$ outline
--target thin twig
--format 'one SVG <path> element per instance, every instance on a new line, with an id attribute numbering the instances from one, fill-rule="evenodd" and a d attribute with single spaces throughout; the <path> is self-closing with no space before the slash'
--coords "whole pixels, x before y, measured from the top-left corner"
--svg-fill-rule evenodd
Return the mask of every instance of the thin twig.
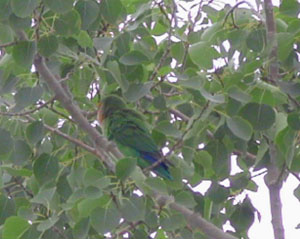
<path id="1" fill-rule="evenodd" d="M 194 20 L 191 25 L 190 25 L 188 29 L 187 38 L 189 37 L 192 32 L 193 32 L 197 22 L 197 19 L 199 19 L 201 15 L 203 1 L 202 0 L 199 4 L 196 16 L 195 16 Z M 180 72 L 182 73 L 184 70 L 187 59 L 189 44 L 190 46 L 189 42 L 185 42 L 185 49 L 183 58 L 182 62 L 182 66 Z"/>
<path id="2" fill-rule="evenodd" d="M 56 128 L 54 128 L 44 123 L 43 124 L 44 128 L 51 132 L 64 138 L 74 144 L 80 147 L 93 154 L 101 159 L 102 154 L 100 154 L 98 150 L 95 148 L 86 144 L 83 142 L 64 133 L 58 129 Z M 28 115 L 24 116 L 29 120 L 31 121 L 35 121 L 35 119 Z"/>
<path id="3" fill-rule="evenodd" d="M 147 172 L 152 170 L 163 162 L 166 161 L 168 156 L 181 144 L 182 144 L 184 138 L 187 133 L 191 130 L 194 125 L 195 122 L 200 119 L 205 111 L 209 105 L 209 100 L 203 108 L 199 115 L 193 122 L 190 126 L 181 136 L 177 141 L 172 147 L 167 154 L 161 157 L 161 159 L 160 159 L 149 166 L 143 169 L 143 172 Z"/>
<path id="4" fill-rule="evenodd" d="M 184 114 L 179 111 L 175 109 L 169 109 L 169 112 L 172 113 L 172 114 L 186 122 L 188 122 L 190 118 Z M 152 96 L 148 95 L 147 94 L 144 98 L 150 101 L 153 101 L 154 98 Z"/>
<path id="5" fill-rule="evenodd" d="M 224 26 L 230 14 L 232 17 L 232 23 L 235 28 L 240 28 L 235 24 L 234 20 L 233 13 L 236 8 L 240 5 L 244 3 L 246 3 L 246 1 L 243 1 L 236 3 L 227 13 L 225 16 L 223 23 L 223 27 Z"/>
<path id="6" fill-rule="evenodd" d="M 33 196 L 34 196 L 32 192 L 25 187 L 24 186 L 21 181 L 20 183 L 17 178 L 14 178 L 14 181 L 16 184 L 17 185 L 31 198 L 33 198 Z"/>
<path id="7" fill-rule="evenodd" d="M 174 20 L 176 19 L 176 13 L 177 7 L 175 1 L 171 1 L 173 2 L 173 7 L 171 19 L 169 20 L 170 24 L 170 27 L 168 32 L 167 45 L 165 50 L 164 53 L 160 59 L 159 63 L 156 66 L 151 76 L 150 77 L 149 81 L 153 81 L 154 79 L 157 75 L 160 68 L 162 67 L 170 52 L 170 50 L 172 43 L 171 38 L 173 29 L 172 24 L 173 21 L 178 22 Z M 176 24 L 175 25 L 176 27 Z"/>
<path id="8" fill-rule="evenodd" d="M 34 109 L 28 111 L 17 113 L 4 112 L 0 112 L 0 115 L 9 116 L 23 116 L 31 114 L 45 107 L 49 104 L 53 102 L 55 99 L 55 97 L 52 97 L 52 98 L 44 103 L 43 103 Z"/>
<path id="9" fill-rule="evenodd" d="M 18 43 L 17 41 L 15 41 L 11 42 L 2 44 L 0 44 L 0 48 L 4 48 L 7 47 L 14 45 Z"/>
<path id="10" fill-rule="evenodd" d="M 50 110 L 56 114 L 64 118 L 73 123 L 76 123 L 73 119 L 66 115 L 60 112 L 52 107 L 45 107 Z"/>
<path id="11" fill-rule="evenodd" d="M 143 223 L 142 221 L 136 221 L 138 222 L 131 223 L 125 228 L 121 231 L 111 237 L 111 239 L 118 238 L 123 235 L 127 233 L 129 233 L 129 231 L 136 228 L 136 226 L 137 226 Z"/>

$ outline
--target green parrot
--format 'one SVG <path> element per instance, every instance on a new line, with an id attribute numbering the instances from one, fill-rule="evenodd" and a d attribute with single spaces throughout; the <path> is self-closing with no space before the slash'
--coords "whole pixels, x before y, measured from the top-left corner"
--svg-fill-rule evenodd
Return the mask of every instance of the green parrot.
<path id="1" fill-rule="evenodd" d="M 122 153 L 126 156 L 137 158 L 137 163 L 141 168 L 145 168 L 160 160 L 162 156 L 157 146 L 152 138 L 143 118 L 138 112 L 128 108 L 122 99 L 114 95 L 109 95 L 100 101 L 98 111 L 97 118 L 107 138 L 115 142 Z M 153 169 L 153 171 L 163 178 L 172 179 L 166 162 L 162 162 Z"/>

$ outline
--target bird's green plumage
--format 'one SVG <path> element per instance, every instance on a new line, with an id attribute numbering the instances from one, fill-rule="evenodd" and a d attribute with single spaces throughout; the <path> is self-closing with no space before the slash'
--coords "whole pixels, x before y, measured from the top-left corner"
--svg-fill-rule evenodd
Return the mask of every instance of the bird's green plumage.
<path id="1" fill-rule="evenodd" d="M 114 140 L 122 153 L 126 156 L 136 157 L 139 166 L 144 168 L 149 166 L 162 157 L 157 146 L 153 140 L 142 116 L 135 111 L 126 107 L 126 105 L 122 99 L 116 96 L 107 96 L 101 101 L 100 112 L 100 117 L 98 114 L 98 118 L 102 119 L 102 126 L 105 134 L 109 140 Z M 163 163 L 155 167 L 154 171 L 165 178 L 171 178 L 167 165 Z"/>

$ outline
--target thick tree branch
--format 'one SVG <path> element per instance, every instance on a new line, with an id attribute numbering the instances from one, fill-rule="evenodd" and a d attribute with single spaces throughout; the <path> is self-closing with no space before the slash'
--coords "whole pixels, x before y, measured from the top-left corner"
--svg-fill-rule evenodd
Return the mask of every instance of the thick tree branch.
<path id="1" fill-rule="evenodd" d="M 272 219 L 273 230 L 275 239 L 285 239 L 284 232 L 282 213 L 282 205 L 280 195 L 280 191 L 283 183 L 282 174 L 282 170 L 278 167 L 277 162 L 277 151 L 276 147 L 273 142 L 270 142 L 270 163 L 267 168 L 268 172 L 265 178 L 266 184 L 269 190 L 270 200 Z M 270 47 L 269 60 L 270 64 L 269 69 L 269 77 L 272 82 L 278 82 L 278 71 L 279 73 L 277 54 L 278 46 L 276 38 L 276 28 L 273 10 L 272 0 L 264 0 L 264 7 L 266 19 L 267 41 Z"/>
<path id="2" fill-rule="evenodd" d="M 82 129 L 94 140 L 97 149 L 102 159 L 110 170 L 113 171 L 115 166 L 110 157 L 108 157 L 106 148 L 110 150 L 113 154 L 119 157 L 122 157 L 122 154 L 109 142 L 105 138 L 101 136 L 95 128 L 91 126 L 87 119 L 83 116 L 79 107 L 74 104 L 72 100 L 59 82 L 59 81 L 50 71 L 46 65 L 44 60 L 40 55 L 36 55 L 34 62 L 35 67 L 39 73 L 47 83 L 49 87 L 55 94 L 56 99 L 60 101 L 63 106 L 70 114 L 74 120 L 79 126 Z"/>
<path id="3" fill-rule="evenodd" d="M 281 170 L 278 167 L 276 163 L 277 159 L 277 153 L 276 146 L 272 143 L 270 143 L 270 164 L 268 167 L 268 172 L 265 178 L 265 181 L 267 186 L 269 190 L 270 202 L 271 209 L 272 221 L 274 236 L 275 239 L 285 239 L 284 232 L 282 213 L 282 205 L 280 196 L 280 192 L 283 183 L 282 174 Z"/>
<path id="4" fill-rule="evenodd" d="M 264 7 L 266 18 L 266 23 L 265 21 L 267 33 L 267 41 L 270 52 L 269 53 L 270 66 L 269 67 L 269 75 L 270 79 L 274 82 L 277 82 L 279 74 L 278 66 L 278 62 L 277 56 L 278 46 L 276 38 L 276 25 L 275 23 L 273 9 L 272 0 L 265 0 L 264 3 Z"/>
<path id="5" fill-rule="evenodd" d="M 221 239 L 237 239 L 237 238 L 229 234 L 225 233 L 220 229 L 213 224 L 207 221 L 198 213 L 196 213 L 189 209 L 177 203 L 175 203 L 172 197 L 158 194 L 159 193 L 154 193 L 154 196 L 156 200 L 159 204 L 161 206 L 165 205 L 169 205 L 170 208 L 179 212 L 184 216 L 188 223 L 192 228 L 199 228 L 208 238 Z"/>

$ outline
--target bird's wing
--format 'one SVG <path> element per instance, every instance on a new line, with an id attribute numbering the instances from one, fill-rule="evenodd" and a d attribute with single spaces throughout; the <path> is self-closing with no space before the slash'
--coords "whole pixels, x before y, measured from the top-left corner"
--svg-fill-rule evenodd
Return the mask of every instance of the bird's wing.
<path id="1" fill-rule="evenodd" d="M 117 111 L 110 117 L 107 125 L 108 129 L 107 132 L 109 138 L 114 140 L 118 143 L 123 145 L 134 149 L 140 152 L 159 153 L 158 147 L 157 146 L 151 137 L 149 131 L 146 126 L 144 120 L 141 115 L 132 110 L 128 109 Z"/>

